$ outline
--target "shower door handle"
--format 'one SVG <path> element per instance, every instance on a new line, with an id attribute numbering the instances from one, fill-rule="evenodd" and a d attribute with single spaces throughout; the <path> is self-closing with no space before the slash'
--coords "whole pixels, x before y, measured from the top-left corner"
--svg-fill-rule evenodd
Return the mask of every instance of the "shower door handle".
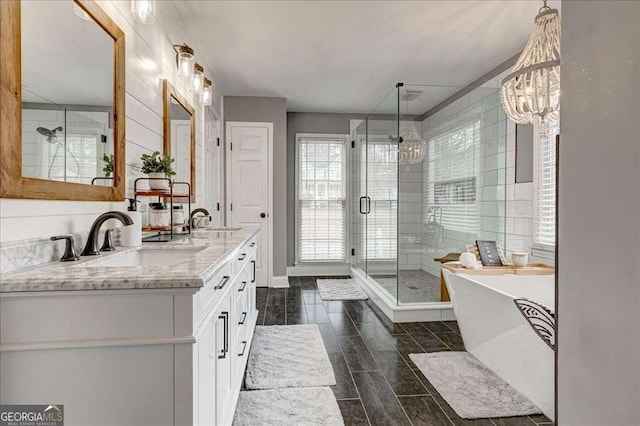
<path id="1" fill-rule="evenodd" d="M 362 196 L 361 196 L 359 200 L 359 208 L 360 214 L 366 214 L 365 210 L 364 212 L 363 209 L 363 204 L 362 202 L 368 197 Z"/>
<path id="2" fill-rule="evenodd" d="M 371 200 L 369 196 L 366 196 L 366 207 L 367 205 L 366 213 L 364 214 L 369 214 L 371 211 Z"/>

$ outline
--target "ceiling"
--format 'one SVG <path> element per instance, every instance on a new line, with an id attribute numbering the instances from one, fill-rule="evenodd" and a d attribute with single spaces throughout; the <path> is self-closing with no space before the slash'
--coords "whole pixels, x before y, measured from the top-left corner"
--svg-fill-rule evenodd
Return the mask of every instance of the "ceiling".
<path id="1" fill-rule="evenodd" d="M 288 98 L 288 111 L 309 112 L 334 112 L 367 113 L 399 82 L 440 86 L 463 86 L 477 79 L 521 50 L 528 39 L 535 15 L 543 2 L 533 0 L 429 1 L 213 1 L 181 0 L 174 3 L 199 44 L 207 49 L 194 52 L 213 68 L 207 73 L 213 76 L 217 91 L 222 95 L 243 96 L 271 96 Z M 432 106 L 445 99 L 452 90 L 436 90 L 432 100 L 426 106 Z M 558 1 L 549 1 L 552 7 L 560 6 Z"/>

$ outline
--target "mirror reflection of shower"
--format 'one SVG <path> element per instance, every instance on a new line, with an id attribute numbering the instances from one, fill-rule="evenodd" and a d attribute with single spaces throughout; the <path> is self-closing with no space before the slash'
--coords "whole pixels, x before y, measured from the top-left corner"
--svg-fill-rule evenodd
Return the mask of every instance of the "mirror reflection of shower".
<path id="1" fill-rule="evenodd" d="M 112 186 L 112 181 L 106 179 L 106 165 L 105 158 L 114 152 L 111 108 L 93 105 L 57 105 L 46 103 L 23 102 L 23 114 L 22 118 L 23 130 L 22 173 L 24 177 L 85 184 L 93 184 L 94 178 L 101 178 L 94 184 L 108 186 Z"/>
<path id="2" fill-rule="evenodd" d="M 58 156 L 60 147 L 64 147 L 66 153 L 68 153 L 74 161 L 76 165 L 76 172 L 79 176 L 80 172 L 80 166 L 78 161 L 74 154 L 64 145 L 58 141 L 57 134 L 58 131 L 62 132 L 64 130 L 62 126 L 59 126 L 51 130 L 43 127 L 37 127 L 37 132 L 46 137 L 46 142 L 56 145 L 56 149 L 53 157 L 50 163 L 48 170 L 48 177 L 51 181 L 52 177 L 52 169 Z M 65 171 L 65 181 L 66 179 L 66 169 Z"/>

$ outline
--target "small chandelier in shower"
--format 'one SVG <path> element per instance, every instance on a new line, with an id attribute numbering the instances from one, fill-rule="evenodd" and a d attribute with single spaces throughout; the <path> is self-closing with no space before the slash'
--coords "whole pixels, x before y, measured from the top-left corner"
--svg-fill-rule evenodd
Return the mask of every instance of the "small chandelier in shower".
<path id="1" fill-rule="evenodd" d="M 423 162 L 426 152 L 426 141 L 420 139 L 416 133 L 410 132 L 404 132 L 399 139 L 398 150 L 398 161 L 402 164 L 417 164 Z"/>
<path id="2" fill-rule="evenodd" d="M 535 24 L 529 40 L 518 60 L 507 77 L 502 81 L 501 98 L 507 117 L 519 124 L 526 124 L 538 120 L 542 121 L 546 118 L 555 119 L 559 118 L 560 98 L 560 21 L 557 9 L 553 9 L 547 6 L 547 0 L 544 0 L 544 4 L 535 18 Z"/>

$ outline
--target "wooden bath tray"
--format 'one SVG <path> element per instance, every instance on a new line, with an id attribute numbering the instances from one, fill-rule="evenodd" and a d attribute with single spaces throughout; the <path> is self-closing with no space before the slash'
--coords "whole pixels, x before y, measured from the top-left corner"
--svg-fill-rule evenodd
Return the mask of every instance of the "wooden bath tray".
<path id="1" fill-rule="evenodd" d="M 503 266 L 487 266 L 477 269 L 468 269 L 464 267 L 458 262 L 450 262 L 441 264 L 441 268 L 458 274 L 462 273 L 472 275 L 503 275 L 507 274 L 524 275 L 552 275 L 556 272 L 553 267 L 542 263 L 530 263 L 525 267 L 516 267 L 512 264 L 507 264 Z"/>

